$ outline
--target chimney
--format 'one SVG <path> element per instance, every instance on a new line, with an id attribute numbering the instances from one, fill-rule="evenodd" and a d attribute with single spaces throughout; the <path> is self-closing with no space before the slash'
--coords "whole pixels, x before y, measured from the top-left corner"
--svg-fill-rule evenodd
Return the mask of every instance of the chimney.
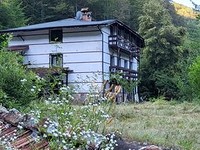
<path id="1" fill-rule="evenodd" d="M 75 17 L 77 20 L 90 21 L 92 20 L 91 13 L 93 12 L 90 12 L 88 7 L 86 8 L 82 8 L 80 12 L 79 10 L 76 14 L 76 17 Z"/>

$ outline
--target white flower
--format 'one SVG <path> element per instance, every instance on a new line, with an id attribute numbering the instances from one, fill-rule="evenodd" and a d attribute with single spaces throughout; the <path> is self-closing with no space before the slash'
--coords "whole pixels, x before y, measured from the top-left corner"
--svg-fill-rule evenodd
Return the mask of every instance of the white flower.
<path id="1" fill-rule="evenodd" d="M 67 146 L 64 145 L 63 148 L 65 150 L 69 149 L 67 147 Z"/>
<path id="2" fill-rule="evenodd" d="M 18 124 L 17 128 L 18 127 L 20 129 L 24 128 L 22 126 Z"/>
<path id="3" fill-rule="evenodd" d="M 23 82 L 26 82 L 28 80 L 26 79 L 23 79 L 19 81 Z"/>
<path id="4" fill-rule="evenodd" d="M 58 137 L 58 134 L 57 133 L 53 133 L 53 136 Z"/>
<path id="5" fill-rule="evenodd" d="M 46 138 L 48 136 L 45 134 L 43 134 L 43 137 Z"/>

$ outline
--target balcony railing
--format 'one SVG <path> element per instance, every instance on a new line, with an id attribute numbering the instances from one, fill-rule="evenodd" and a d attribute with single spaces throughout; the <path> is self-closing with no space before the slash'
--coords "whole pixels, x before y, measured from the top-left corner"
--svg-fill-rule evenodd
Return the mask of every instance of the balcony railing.
<path id="1" fill-rule="evenodd" d="M 136 79 L 138 78 L 138 72 L 134 70 L 122 67 L 116 66 L 110 66 L 110 72 L 113 73 L 122 73 L 122 75 L 124 78 L 128 78 L 126 77 Z"/>
<path id="2" fill-rule="evenodd" d="M 138 57 L 139 59 L 139 50 L 136 46 L 135 44 L 130 41 L 123 38 L 117 35 L 113 35 L 109 36 L 109 46 L 113 48 L 114 49 L 118 50 L 120 47 L 120 51 L 121 51 L 128 54 L 133 54 L 133 57 Z"/>

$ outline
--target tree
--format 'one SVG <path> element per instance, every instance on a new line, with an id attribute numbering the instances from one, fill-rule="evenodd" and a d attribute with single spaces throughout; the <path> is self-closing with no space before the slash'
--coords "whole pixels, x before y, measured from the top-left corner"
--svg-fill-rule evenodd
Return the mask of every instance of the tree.
<path id="1" fill-rule="evenodd" d="M 181 27 L 175 27 L 172 23 L 172 19 L 170 15 L 163 5 L 163 2 L 159 0 L 152 0 L 145 4 L 143 8 L 143 15 L 139 19 L 139 31 L 145 40 L 146 46 L 142 51 L 141 64 L 141 86 L 142 92 L 147 94 L 148 96 L 152 96 L 156 97 L 162 95 L 169 98 L 174 98 L 176 94 L 177 88 L 174 82 L 174 77 L 175 73 L 178 69 L 176 64 L 182 56 L 183 51 L 181 47 L 185 33 L 185 29 Z"/>
<path id="2" fill-rule="evenodd" d="M 69 2 L 65 0 L 42 0 L 38 1 L 32 0 L 22 0 L 25 11 L 26 16 L 29 18 L 29 24 L 34 24 L 44 22 L 52 21 L 62 19 L 70 18 L 74 17 L 74 8 L 72 4 L 71 6 Z"/>
<path id="3" fill-rule="evenodd" d="M 19 0 L 5 0 L 1 2 L 0 1 L 1 6 L 0 4 L 0 29 L 3 29 L 17 27 L 25 25 L 27 20 L 25 19 L 25 15 L 24 15 L 22 6 Z"/>
<path id="4" fill-rule="evenodd" d="M 131 4 L 130 9 L 130 16 L 129 23 L 130 27 L 137 31 L 138 31 L 139 27 L 139 23 L 138 19 L 143 13 L 142 9 L 144 4 L 149 1 L 145 0 L 141 0 L 143 1 L 139 0 L 129 0 L 130 2 L 130 6 Z"/>

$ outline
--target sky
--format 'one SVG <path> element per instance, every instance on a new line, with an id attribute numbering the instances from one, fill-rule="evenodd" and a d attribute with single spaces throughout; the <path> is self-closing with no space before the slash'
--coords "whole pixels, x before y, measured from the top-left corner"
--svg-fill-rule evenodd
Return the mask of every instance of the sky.
<path id="1" fill-rule="evenodd" d="M 185 5 L 189 7 L 193 7 L 192 8 L 194 7 L 192 3 L 191 4 L 190 0 L 172 0 L 175 2 Z M 200 0 L 191 0 L 198 5 L 200 5 Z"/>

